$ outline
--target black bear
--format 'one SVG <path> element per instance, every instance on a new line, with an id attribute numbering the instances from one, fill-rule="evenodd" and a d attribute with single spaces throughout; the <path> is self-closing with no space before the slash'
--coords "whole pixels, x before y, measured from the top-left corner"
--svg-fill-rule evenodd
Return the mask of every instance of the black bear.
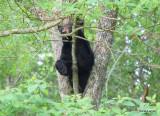
<path id="1" fill-rule="evenodd" d="M 85 88 L 91 71 L 94 64 L 94 55 L 89 42 L 83 39 L 76 38 L 76 55 L 78 70 L 79 86 L 79 90 L 82 94 L 83 93 Z M 62 37 L 63 43 L 63 45 L 61 53 L 60 60 L 57 60 L 55 66 L 57 70 L 58 70 L 61 75 L 64 75 L 69 77 L 69 82 L 72 87 L 73 87 L 72 76 L 72 36 L 67 36 L 69 37 Z M 58 26 L 58 28 L 61 34 L 67 34 L 72 32 L 72 24 L 67 24 L 63 26 Z M 78 30 L 77 35 L 78 36 L 79 36 L 86 39 L 82 30 Z"/>

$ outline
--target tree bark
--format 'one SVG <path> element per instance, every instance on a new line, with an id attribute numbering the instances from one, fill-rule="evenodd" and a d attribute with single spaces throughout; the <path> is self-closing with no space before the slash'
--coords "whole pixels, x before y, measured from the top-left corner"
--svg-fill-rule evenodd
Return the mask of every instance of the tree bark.
<path id="1" fill-rule="evenodd" d="M 56 62 L 59 58 L 60 58 L 62 46 L 62 38 L 58 36 L 57 35 L 59 34 L 60 34 L 58 30 L 58 27 L 56 26 L 49 29 L 51 39 L 53 40 L 52 42 L 52 46 L 54 54 L 54 58 Z M 64 96 L 65 95 L 69 95 L 71 94 L 70 89 L 70 87 L 67 76 L 65 76 L 61 75 L 58 71 L 56 71 L 58 79 L 58 86 L 61 99 L 63 102 Z M 41 9 L 38 7 L 34 8 L 36 7 L 32 7 L 28 9 L 29 11 L 41 20 L 47 20 L 49 21 L 42 22 L 45 23 L 50 22 L 49 18 L 50 19 L 54 18 L 52 17 L 51 17 L 47 14 Z M 55 19 L 58 18 L 58 15 L 57 15 L 59 11 L 55 8 L 51 9 L 53 10 L 53 14 Z M 53 41 L 55 40 L 61 40 L 59 41 Z M 56 36 L 55 33 L 57 34 Z"/>
<path id="2" fill-rule="evenodd" d="M 95 44 L 93 49 L 95 57 L 95 63 L 93 68 L 87 85 L 85 91 L 83 95 L 83 97 L 89 97 L 93 99 L 92 104 L 96 106 L 95 109 L 98 109 L 98 105 L 100 101 L 103 88 L 105 80 L 107 67 L 109 62 L 110 52 L 110 50 L 109 50 L 112 44 L 113 40 L 113 32 L 109 31 L 107 32 L 97 32 L 96 35 L 95 41 L 97 41 Z M 102 29 L 110 29 L 115 30 L 116 20 L 104 18 L 105 17 L 101 17 L 99 20 L 99 24 L 98 27 Z M 110 10 L 106 12 L 106 17 L 112 18 L 116 18 L 117 17 L 118 9 L 114 11 L 112 11 Z M 101 11 L 103 12 L 105 9 L 104 5 L 103 7 L 102 5 Z"/>

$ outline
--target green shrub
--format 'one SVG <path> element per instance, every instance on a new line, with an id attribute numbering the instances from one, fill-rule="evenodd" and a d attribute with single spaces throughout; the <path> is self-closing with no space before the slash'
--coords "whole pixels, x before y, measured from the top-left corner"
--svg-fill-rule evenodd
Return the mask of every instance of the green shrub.
<path id="1" fill-rule="evenodd" d="M 147 97 L 147 98 L 150 103 L 143 103 L 139 100 L 127 97 L 123 97 L 119 96 L 110 100 L 104 99 L 102 99 L 98 112 L 92 109 L 94 107 L 91 103 L 91 99 L 89 98 L 85 98 L 81 99 L 81 95 L 79 95 L 65 96 L 65 100 L 62 102 L 56 102 L 48 98 L 47 99 L 48 93 L 47 87 L 51 87 L 50 85 L 43 80 L 40 80 L 35 77 L 32 77 L 32 79 L 30 79 L 20 85 L 16 88 L 3 90 L 0 90 L 0 116 L 35 116 L 33 115 L 40 116 L 114 116 L 112 115 L 121 116 L 159 116 L 160 114 L 160 103 L 155 101 L 156 95 L 153 95 L 153 97 Z"/>

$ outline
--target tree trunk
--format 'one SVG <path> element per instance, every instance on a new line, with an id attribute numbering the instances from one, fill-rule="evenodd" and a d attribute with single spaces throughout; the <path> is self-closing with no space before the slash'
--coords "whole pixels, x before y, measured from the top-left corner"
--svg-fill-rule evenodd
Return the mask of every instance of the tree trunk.
<path id="1" fill-rule="evenodd" d="M 83 95 L 83 97 L 89 97 L 93 99 L 92 104 L 97 106 L 94 108 L 97 109 L 98 109 L 98 105 L 100 101 L 103 88 L 105 80 L 107 67 L 109 62 L 110 53 L 111 45 L 113 41 L 113 32 L 109 31 L 107 32 L 98 32 L 97 31 L 95 40 L 96 42 L 94 46 L 94 47 L 95 63 L 93 68 L 87 85 L 85 91 Z M 102 29 L 109 29 L 114 30 L 115 28 L 116 22 L 117 21 L 110 18 L 116 18 L 117 16 L 118 10 L 112 11 L 111 10 L 106 12 L 106 17 L 102 17 L 99 19 L 99 23 L 98 27 Z M 101 11 L 104 11 L 105 9 L 104 5 L 101 9 Z M 106 18 L 109 17 L 108 19 Z"/>
<path id="2" fill-rule="evenodd" d="M 52 42 L 52 46 L 54 54 L 54 57 L 55 61 L 59 60 L 61 52 L 62 46 L 62 38 L 54 34 L 60 34 L 58 30 L 58 29 L 57 25 L 56 27 L 51 27 L 53 28 L 49 29 L 51 39 L 53 40 Z M 42 23 L 46 23 L 50 21 L 50 20 L 48 19 L 52 19 L 54 22 L 53 18 L 55 19 L 58 18 L 58 10 L 55 8 L 51 9 L 53 10 L 54 17 L 49 16 L 49 15 L 44 12 L 43 10 L 38 7 L 34 8 L 36 7 L 30 7 L 32 8 L 27 8 L 30 12 L 40 19 L 44 22 Z M 56 71 L 58 79 L 58 83 L 59 91 L 61 99 L 62 100 L 64 99 L 64 95 L 68 95 L 72 94 L 70 92 L 70 87 L 67 76 L 59 75 L 61 74 L 57 71 Z M 49 21 L 43 21 L 44 20 L 49 20 Z M 57 41 L 58 40 L 60 41 Z"/>
<path id="3" fill-rule="evenodd" d="M 64 95 L 69 95 L 71 94 L 70 92 L 70 88 L 69 90 L 70 86 L 68 81 L 68 77 L 66 76 L 61 75 L 56 69 L 56 71 L 58 79 L 58 86 L 61 99 L 62 100 L 64 99 Z M 50 32 L 51 39 L 53 40 L 52 42 L 52 46 L 54 54 L 54 57 L 55 61 L 59 60 L 61 54 L 62 42 L 63 41 L 54 41 L 54 39 L 62 40 L 62 38 L 57 36 L 52 33 L 52 32 L 57 33 L 59 33 L 58 30 L 59 29 L 53 28 L 49 30 Z"/>

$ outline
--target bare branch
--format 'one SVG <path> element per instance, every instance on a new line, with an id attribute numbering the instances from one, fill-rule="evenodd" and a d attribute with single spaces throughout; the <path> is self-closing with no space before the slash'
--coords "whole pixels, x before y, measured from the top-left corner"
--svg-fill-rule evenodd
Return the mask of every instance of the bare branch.
<path id="1" fill-rule="evenodd" d="M 4 57 L 0 57 L 1 58 L 17 58 L 17 56 L 2 56 Z"/>
<path id="2" fill-rule="evenodd" d="M 34 33 L 49 29 L 56 26 L 61 23 L 63 19 L 59 19 L 54 22 L 47 23 L 43 26 L 38 27 L 34 27 L 23 29 L 22 28 L 18 29 L 14 29 L 6 31 L 4 31 L 0 32 L 0 37 L 4 37 L 9 36 L 13 34 L 23 34 Z"/>

